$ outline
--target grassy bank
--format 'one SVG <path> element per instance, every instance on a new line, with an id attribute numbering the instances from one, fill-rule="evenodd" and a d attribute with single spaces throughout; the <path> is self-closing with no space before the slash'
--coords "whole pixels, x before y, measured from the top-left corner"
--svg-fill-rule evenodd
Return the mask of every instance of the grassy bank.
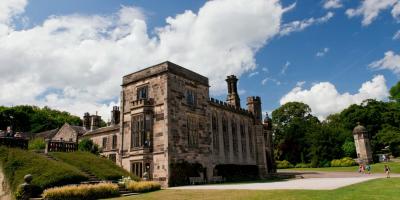
<path id="1" fill-rule="evenodd" d="M 358 166 L 354 166 L 350 167 L 337 167 L 317 168 L 297 168 L 283 169 L 279 169 L 279 171 L 283 171 L 281 172 L 288 171 L 312 171 L 331 172 L 358 172 Z M 371 169 L 372 173 L 384 173 L 384 165 L 389 165 L 390 168 L 392 173 L 400 173 L 400 162 L 390 162 L 388 163 L 379 163 L 373 164 L 371 165 Z"/>
<path id="2" fill-rule="evenodd" d="M 244 199 L 249 200 L 261 200 L 265 199 L 274 200 L 334 200 L 338 199 L 349 200 L 355 199 L 372 200 L 391 200 L 397 199 L 400 195 L 400 178 L 393 178 L 389 179 L 378 179 L 345 187 L 340 189 L 324 191 L 302 190 L 279 190 L 261 191 L 239 190 L 164 190 L 135 196 L 118 198 L 112 200 L 155 200 L 159 199 L 168 200 L 186 199 L 188 200 L 192 199 L 215 200 L 223 199 L 236 200 L 240 200 Z"/>
<path id="3" fill-rule="evenodd" d="M 0 147 L 0 162 L 4 172 L 6 179 L 10 186 L 11 190 L 15 193 L 19 184 L 24 183 L 23 177 L 27 174 L 33 174 L 33 179 L 32 184 L 38 186 L 35 191 L 38 192 L 46 188 L 67 184 L 78 183 L 87 179 L 87 177 L 78 169 L 70 165 L 47 159 L 42 156 L 32 152 L 19 149 L 15 149 L 3 147 Z"/>
<path id="4" fill-rule="evenodd" d="M 50 154 L 59 160 L 69 164 L 76 167 L 81 170 L 88 171 L 90 172 L 99 178 L 105 180 L 115 180 L 119 179 L 123 176 L 131 176 L 131 174 L 122 168 L 118 166 L 113 162 L 105 158 L 102 158 L 93 154 L 86 152 L 79 152 L 67 153 L 55 152 Z"/>

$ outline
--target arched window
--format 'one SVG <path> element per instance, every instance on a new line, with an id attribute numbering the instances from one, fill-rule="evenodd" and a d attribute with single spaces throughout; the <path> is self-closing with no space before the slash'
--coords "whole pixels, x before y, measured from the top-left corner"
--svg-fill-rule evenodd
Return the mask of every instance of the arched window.
<path id="1" fill-rule="evenodd" d="M 213 148 L 215 153 L 218 153 L 219 151 L 219 138 L 218 123 L 218 119 L 216 114 L 214 113 L 212 116 L 212 126 L 213 142 Z"/>
<path id="2" fill-rule="evenodd" d="M 241 123 L 240 127 L 241 139 L 242 155 L 243 159 L 248 155 L 246 155 L 247 153 L 246 138 L 245 127 L 243 123 Z"/>
<path id="3" fill-rule="evenodd" d="M 188 137 L 188 144 L 190 148 L 198 147 L 198 143 L 199 137 L 198 132 L 197 121 L 196 119 L 192 117 L 188 117 L 187 121 Z"/>
<path id="4" fill-rule="evenodd" d="M 228 122 L 224 116 L 222 119 L 222 126 L 223 136 L 224 148 L 224 152 L 226 159 L 229 155 L 229 151 L 230 152 L 229 148 L 230 148 L 229 140 L 228 123 Z"/>
<path id="5" fill-rule="evenodd" d="M 236 122 L 233 120 L 231 122 L 232 142 L 233 140 L 233 152 L 235 157 L 239 156 L 238 155 L 238 141 L 237 126 Z"/>
<path id="6" fill-rule="evenodd" d="M 254 158 L 254 152 L 253 139 L 253 135 L 251 123 L 248 127 L 249 143 L 250 153 L 250 157 Z"/>

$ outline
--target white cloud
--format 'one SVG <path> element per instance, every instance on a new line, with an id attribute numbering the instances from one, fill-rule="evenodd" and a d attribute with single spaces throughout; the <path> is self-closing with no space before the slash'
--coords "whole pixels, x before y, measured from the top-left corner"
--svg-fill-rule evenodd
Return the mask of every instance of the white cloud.
<path id="1" fill-rule="evenodd" d="M 265 78 L 261 81 L 262 86 L 263 85 L 267 85 L 265 84 L 270 81 L 271 82 L 275 83 L 277 85 L 281 85 L 281 82 L 278 80 L 273 78 L 267 77 Z"/>
<path id="2" fill-rule="evenodd" d="M 364 82 L 361 87 L 356 94 L 344 93 L 339 93 L 336 88 L 332 83 L 328 82 L 321 82 L 314 85 L 309 89 L 303 89 L 302 85 L 298 85 L 294 88 L 287 94 L 281 98 L 280 103 L 282 105 L 288 102 L 294 102 L 292 101 L 302 102 L 310 106 L 314 115 L 316 115 L 320 120 L 324 119 L 331 114 L 340 112 L 347 107 L 352 104 L 359 104 L 363 101 L 367 99 L 372 99 L 383 100 L 388 97 L 388 90 L 384 76 L 380 75 L 376 75 L 371 81 Z"/>
<path id="3" fill-rule="evenodd" d="M 364 0 L 358 8 L 354 9 L 348 9 L 347 8 L 346 13 L 351 19 L 351 17 L 363 15 L 362 26 L 366 26 L 372 23 L 378 16 L 381 11 L 388 9 L 392 7 L 397 3 L 397 4 L 394 9 L 393 7 L 392 14 L 395 17 L 396 12 L 398 15 L 399 8 L 400 10 L 398 0 Z M 394 11 L 395 13 L 394 15 L 393 13 Z"/>
<path id="4" fill-rule="evenodd" d="M 393 8 L 391 12 L 392 15 L 395 19 L 400 21 L 400 2 L 399 0 Z"/>
<path id="5" fill-rule="evenodd" d="M 250 78 L 254 76 L 260 74 L 258 73 L 260 72 L 256 71 L 251 73 L 247 76 Z"/>
<path id="6" fill-rule="evenodd" d="M 269 71 L 270 70 L 266 67 L 263 67 L 262 70 L 263 72 L 268 73 Z"/>
<path id="7" fill-rule="evenodd" d="M 285 65 L 283 65 L 281 70 L 281 74 L 286 74 L 286 72 L 288 69 L 288 67 L 292 64 L 288 61 L 286 61 Z"/>
<path id="8" fill-rule="evenodd" d="M 325 0 L 323 7 L 326 9 L 334 9 L 343 7 L 343 5 L 341 1 L 342 0 Z"/>
<path id="9" fill-rule="evenodd" d="M 334 15 L 334 13 L 332 12 L 328 12 L 325 16 L 318 18 L 311 18 L 299 21 L 293 21 L 282 25 L 280 32 L 280 35 L 283 36 L 288 35 L 293 32 L 303 31 L 306 28 L 312 25 L 320 24 L 325 23 L 331 19 Z"/>
<path id="10" fill-rule="evenodd" d="M 392 51 L 388 51 L 387 53 L 386 51 L 384 58 L 383 58 L 380 60 L 372 62 L 369 66 L 369 67 L 380 70 L 385 69 L 393 71 L 396 74 L 400 76 L 400 54 L 398 55 L 397 55 Z"/>
<path id="11" fill-rule="evenodd" d="M 394 35 L 392 39 L 395 40 L 400 39 L 400 30 L 398 30 Z"/>
<path id="12" fill-rule="evenodd" d="M 329 48 L 325 48 L 320 51 L 316 53 L 317 58 L 318 57 L 322 57 L 326 55 L 325 54 L 329 52 Z"/>
<path id="13" fill-rule="evenodd" d="M 99 15 L 84 15 L 52 16 L 39 25 L 23 30 L 15 30 L 12 23 L 16 15 L 23 15 L 26 0 L 1 0 L 0 8 L 0 74 L 4 74 L 0 80 L 0 105 L 28 104 L 45 105 L 68 111 L 79 116 L 86 111 L 93 112 L 98 111 L 107 118 L 111 106 L 118 103 L 121 79 L 123 75 L 166 60 L 170 60 L 210 78 L 211 88 L 217 94 L 225 89 L 224 78 L 229 74 L 239 75 L 255 69 L 255 53 L 279 33 L 282 15 L 288 8 L 283 8 L 278 0 L 220 0 L 208 1 L 195 13 L 189 10 L 175 16 L 166 18 L 166 25 L 155 30 L 148 30 L 144 14 L 140 8 L 124 6 L 118 12 L 109 16 Z"/>

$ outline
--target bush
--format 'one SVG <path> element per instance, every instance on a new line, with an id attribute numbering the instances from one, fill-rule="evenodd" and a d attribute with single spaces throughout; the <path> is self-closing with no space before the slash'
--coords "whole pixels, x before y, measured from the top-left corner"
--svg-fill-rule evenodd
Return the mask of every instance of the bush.
<path id="1" fill-rule="evenodd" d="M 47 200 L 83 200 L 81 199 L 89 200 L 93 200 L 102 198 L 106 198 L 115 197 L 119 196 L 119 189 L 116 184 L 106 183 L 99 183 L 101 184 L 89 185 L 73 185 L 60 187 L 52 188 L 45 190 L 43 194 L 43 198 Z"/>
<path id="2" fill-rule="evenodd" d="M 117 180 L 124 176 L 131 176 L 133 179 L 138 180 L 138 178 L 134 176 L 122 168 L 118 166 L 112 161 L 108 159 L 92 154 L 88 152 L 81 152 L 71 152 L 67 153 L 61 152 L 54 152 L 49 154 L 51 155 L 59 160 L 74 166 L 83 171 L 89 171 L 97 177 L 103 180 Z"/>
<path id="3" fill-rule="evenodd" d="M 78 150 L 81 151 L 89 152 L 97 155 L 99 154 L 99 150 L 98 145 L 93 143 L 93 141 L 87 138 L 85 138 L 81 140 L 78 145 Z"/>
<path id="4" fill-rule="evenodd" d="M 3 147 L 0 147 L 0 166 L 3 167 L 4 174 L 7 181 L 10 186 L 11 191 L 15 194 L 17 193 L 18 185 L 22 184 L 24 181 L 23 177 L 28 174 L 32 174 L 33 178 L 32 185 L 36 186 L 33 191 L 34 195 L 39 195 L 44 189 L 67 184 L 75 184 L 88 179 L 83 173 L 76 168 L 67 164 L 48 159 L 36 153 L 19 149 L 15 149 Z"/>
<path id="5" fill-rule="evenodd" d="M 141 182 L 134 181 L 130 181 L 125 184 L 126 189 L 132 192 L 141 193 L 154 191 L 162 189 L 160 183 L 153 181 L 139 181 Z"/>
<path id="6" fill-rule="evenodd" d="M 358 164 L 353 160 L 353 159 L 349 157 L 345 157 L 345 158 L 333 160 L 331 162 L 331 167 L 345 167 L 354 166 Z"/>
<path id="7" fill-rule="evenodd" d="M 37 139 L 30 140 L 28 145 L 28 149 L 31 150 L 44 150 L 46 146 L 45 140 L 42 138 L 35 138 Z"/>
<path id="8" fill-rule="evenodd" d="M 311 168 L 311 164 L 309 163 L 299 163 L 295 165 L 295 168 Z"/>
<path id="9" fill-rule="evenodd" d="M 282 160 L 284 161 L 276 161 L 277 167 L 279 169 L 293 168 L 294 167 L 293 164 L 292 164 L 288 161 L 286 160 Z"/>

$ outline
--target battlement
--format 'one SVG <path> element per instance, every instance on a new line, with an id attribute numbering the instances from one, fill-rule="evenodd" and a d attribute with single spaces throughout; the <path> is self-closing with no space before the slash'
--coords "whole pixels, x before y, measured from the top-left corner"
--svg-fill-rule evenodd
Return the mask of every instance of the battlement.
<path id="1" fill-rule="evenodd" d="M 251 97 L 247 97 L 247 102 L 261 102 L 261 98 L 258 96 L 249 96 Z"/>
<path id="2" fill-rule="evenodd" d="M 252 113 L 249 111 L 243 108 L 239 108 L 233 105 L 229 104 L 228 103 L 214 98 L 210 98 L 209 101 L 210 104 L 226 110 L 227 110 L 240 114 L 246 115 L 252 117 Z"/>

